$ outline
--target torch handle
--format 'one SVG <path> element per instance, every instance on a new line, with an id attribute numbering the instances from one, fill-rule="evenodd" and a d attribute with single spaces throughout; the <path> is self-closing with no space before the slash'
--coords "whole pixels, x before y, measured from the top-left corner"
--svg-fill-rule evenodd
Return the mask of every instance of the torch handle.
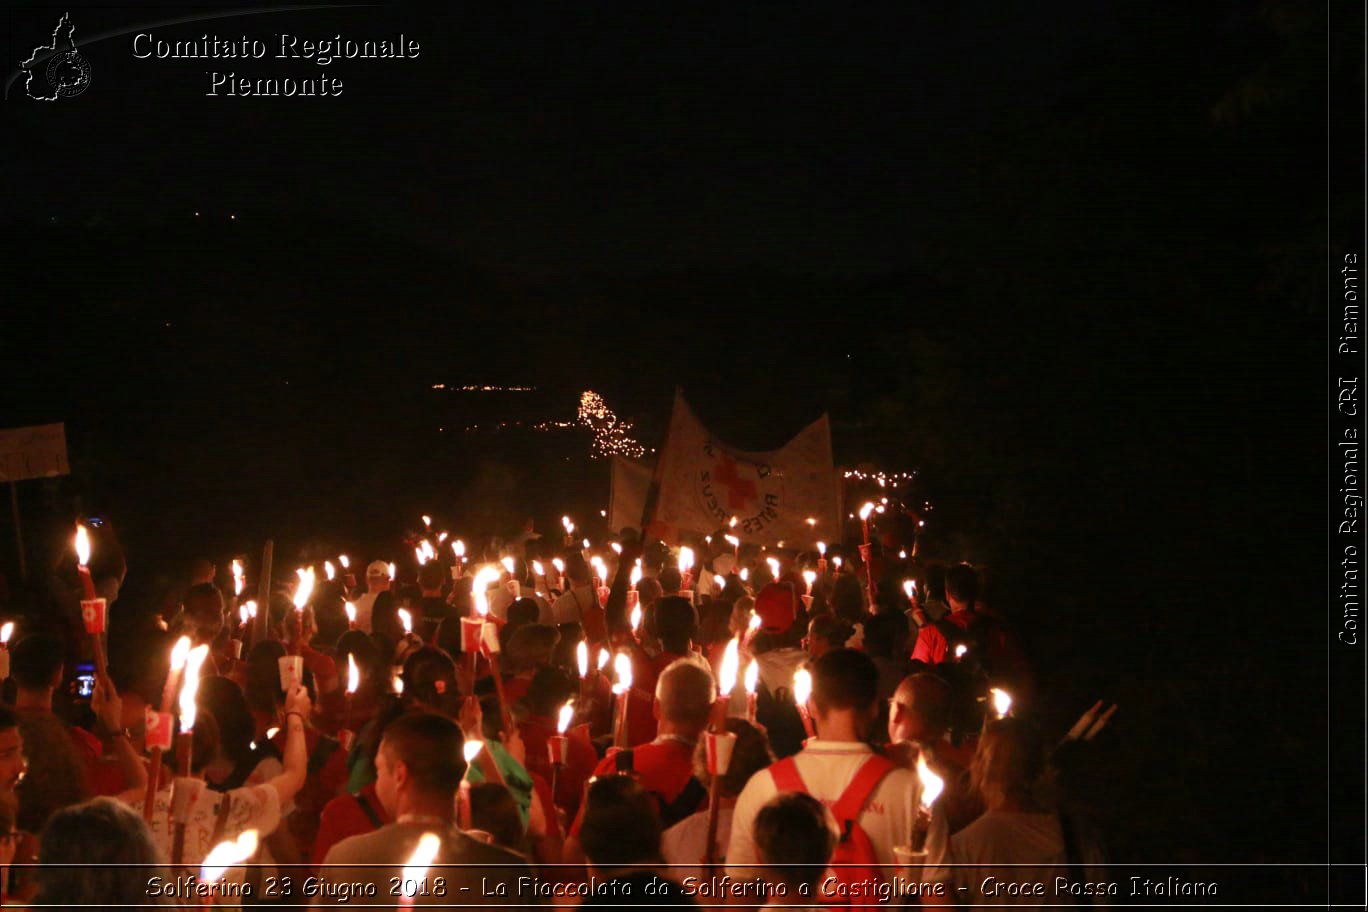
<path id="1" fill-rule="evenodd" d="M 163 753 L 161 747 L 153 747 L 151 751 L 143 808 L 143 818 L 148 824 L 152 822 L 155 798 L 159 783 L 162 765 Z"/>

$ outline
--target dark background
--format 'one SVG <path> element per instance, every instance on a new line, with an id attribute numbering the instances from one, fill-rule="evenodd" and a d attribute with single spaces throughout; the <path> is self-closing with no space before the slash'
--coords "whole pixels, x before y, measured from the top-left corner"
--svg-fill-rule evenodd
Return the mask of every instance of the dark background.
<path id="1" fill-rule="evenodd" d="M 530 513 L 544 530 L 566 511 L 588 522 L 607 502 L 607 473 L 582 432 L 464 433 L 472 423 L 571 419 L 581 389 L 598 390 L 649 446 L 658 442 L 676 384 L 718 433 L 744 447 L 769 448 L 829 410 L 839 462 L 921 473 L 909 496 L 936 504 L 927 548 L 990 568 L 1042 671 L 1056 724 L 1103 695 L 1123 706 L 1107 746 L 1108 836 L 1120 861 L 1322 861 L 1326 856 L 1323 556 L 1324 422 L 1316 370 L 1324 361 L 1327 16 L 1315 3 L 1121 1 L 1104 3 L 706 5 L 674 13 L 600 3 L 377 8 L 277 14 L 150 29 L 165 40 L 280 32 L 368 39 L 404 32 L 423 44 L 417 61 L 138 61 L 126 36 L 84 46 L 93 81 L 84 96 L 43 105 L 24 99 L 22 77 L 5 104 L 5 323 L 0 339 L 0 426 L 66 421 L 73 475 L 22 487 L 33 564 L 56 559 L 77 509 L 115 520 L 130 550 L 129 600 L 150 599 L 194 556 L 253 552 L 274 535 L 279 563 L 328 552 L 397 557 L 397 537 L 425 511 L 466 535 L 510 533 Z M 82 38 L 195 11 L 64 7 L 11 10 L 7 66 L 24 58 L 68 8 Z M 340 99 L 204 98 L 206 69 L 344 79 Z M 1330 79 L 1357 86 L 1357 24 L 1345 19 Z M 531 393 L 448 393 L 435 383 L 532 385 Z"/>

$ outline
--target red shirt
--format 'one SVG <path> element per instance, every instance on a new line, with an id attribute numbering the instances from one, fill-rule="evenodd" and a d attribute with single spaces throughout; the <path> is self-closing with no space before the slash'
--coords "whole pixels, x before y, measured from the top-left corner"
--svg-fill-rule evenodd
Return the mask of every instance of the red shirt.
<path id="1" fill-rule="evenodd" d="M 381 804 L 373 783 L 368 785 L 357 795 L 346 794 L 334 798 L 326 804 L 321 812 L 317 836 L 313 846 L 310 862 L 316 868 L 322 863 L 331 847 L 345 838 L 374 831 L 378 826 L 364 810 L 360 802 L 364 802 L 378 818 L 381 826 L 391 821 Z"/>
<path id="2" fill-rule="evenodd" d="M 555 804 L 573 816 L 577 810 L 583 794 L 584 786 L 598 762 L 597 753 L 591 743 L 587 723 L 571 728 L 566 735 L 570 738 L 568 759 L 557 777 Z M 526 750 L 526 769 L 550 783 L 553 769 L 548 750 L 549 738 L 555 734 L 555 722 L 547 716 L 529 717 L 518 725 Z"/>
<path id="3" fill-rule="evenodd" d="M 937 665 L 947 660 L 948 642 L 944 634 L 935 624 L 929 624 L 921 628 L 912 655 L 912 661 L 920 661 L 930 665 Z M 979 619 L 971 610 L 954 611 L 945 617 L 944 621 L 966 631 Z"/>
<path id="4" fill-rule="evenodd" d="M 662 806 L 670 804 L 677 800 L 693 776 L 694 744 L 672 736 L 663 736 L 648 744 L 632 749 L 632 768 L 644 788 L 653 794 Z M 594 777 L 612 775 L 617 771 L 616 750 L 611 750 L 592 772 Z M 572 835 L 578 836 L 583 817 L 582 809 L 572 828 Z M 697 811 L 707 802 L 705 797 L 699 807 L 690 810 Z"/>
<path id="5" fill-rule="evenodd" d="M 654 694 L 659 676 L 671 663 L 685 656 L 666 652 L 652 658 L 639 648 L 633 648 L 631 652 L 633 671 L 633 687 L 628 699 L 627 732 L 627 742 L 629 747 L 646 744 L 654 740 L 659 726 L 654 711 Z"/>

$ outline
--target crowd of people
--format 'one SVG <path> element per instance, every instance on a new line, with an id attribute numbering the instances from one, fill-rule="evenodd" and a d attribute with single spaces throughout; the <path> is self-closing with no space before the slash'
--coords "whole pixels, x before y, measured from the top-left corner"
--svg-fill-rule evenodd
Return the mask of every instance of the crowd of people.
<path id="1" fill-rule="evenodd" d="M 845 562 L 834 554 L 725 544 L 724 530 L 681 548 L 626 532 L 596 548 L 572 537 L 494 542 L 478 556 L 426 526 L 408 545 L 417 561 L 370 561 L 357 579 L 345 557 L 316 560 L 274 589 L 266 605 L 250 601 L 243 568 L 198 561 L 166 604 L 140 609 L 118 599 L 128 567 L 109 526 L 96 529 L 88 582 L 109 607 L 107 632 L 90 634 L 76 578 L 59 572 L 43 609 L 12 613 L 0 671 L 7 671 L 0 714 L 0 879 L 5 905 L 185 906 L 202 904 L 721 905 L 828 907 L 854 903 L 1040 902 L 1000 885 L 1097 879 L 1102 843 L 1067 794 L 1068 764 L 1106 718 L 1093 711 L 1052 745 L 1033 721 L 1042 696 L 1008 622 L 994 611 L 985 577 L 972 566 L 907 558 L 891 541 L 850 549 Z"/>

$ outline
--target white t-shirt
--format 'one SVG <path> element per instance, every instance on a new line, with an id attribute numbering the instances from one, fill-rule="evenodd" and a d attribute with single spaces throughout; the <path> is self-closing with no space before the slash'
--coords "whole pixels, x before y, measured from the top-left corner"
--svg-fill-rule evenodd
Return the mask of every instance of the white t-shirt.
<path id="1" fill-rule="evenodd" d="M 379 593 L 367 591 L 356 600 L 357 613 L 356 628 L 368 634 L 373 633 L 373 607 Z"/>
<path id="2" fill-rule="evenodd" d="M 661 845 L 662 857 L 671 866 L 666 873 L 669 878 L 679 883 L 690 877 L 703 877 L 707 875 L 703 863 L 706 853 L 708 812 L 704 810 L 689 816 L 663 832 Z M 732 807 L 721 807 L 718 813 L 715 851 L 719 860 L 724 860 L 730 839 L 733 811 Z"/>
<path id="3" fill-rule="evenodd" d="M 558 597 L 552 606 L 553 623 L 557 624 L 582 623 L 583 612 L 597 603 L 597 595 L 592 586 L 585 585 L 572 588 Z"/>
<path id="4" fill-rule="evenodd" d="M 231 798 L 232 807 L 219 840 L 230 840 L 250 829 L 256 829 L 261 840 L 275 831 L 281 821 L 281 807 L 275 785 L 264 784 L 236 789 L 223 793 L 203 789 L 192 809 L 186 828 L 182 860 L 188 866 L 197 868 L 214 846 L 213 840 L 222 801 Z M 150 827 L 154 841 L 167 859 L 171 859 L 174 828 L 170 820 L 172 787 L 168 785 L 158 791 L 155 797 Z"/>
<path id="5" fill-rule="evenodd" d="M 895 864 L 893 846 L 908 844 L 920 796 L 920 783 L 914 771 L 898 768 L 887 773 L 871 795 L 857 821 L 869 837 L 880 864 Z M 811 739 L 794 758 L 799 773 L 810 794 L 829 808 L 839 799 L 858 771 L 874 752 L 868 744 Z M 751 777 L 737 801 L 733 817 L 730 842 L 726 856 L 729 867 L 757 862 L 753 831 L 755 820 L 762 807 L 779 792 L 767 768 Z M 728 872 L 739 879 L 754 875 L 744 868 L 731 868 Z M 828 824 L 837 832 L 835 819 L 828 814 Z"/>

